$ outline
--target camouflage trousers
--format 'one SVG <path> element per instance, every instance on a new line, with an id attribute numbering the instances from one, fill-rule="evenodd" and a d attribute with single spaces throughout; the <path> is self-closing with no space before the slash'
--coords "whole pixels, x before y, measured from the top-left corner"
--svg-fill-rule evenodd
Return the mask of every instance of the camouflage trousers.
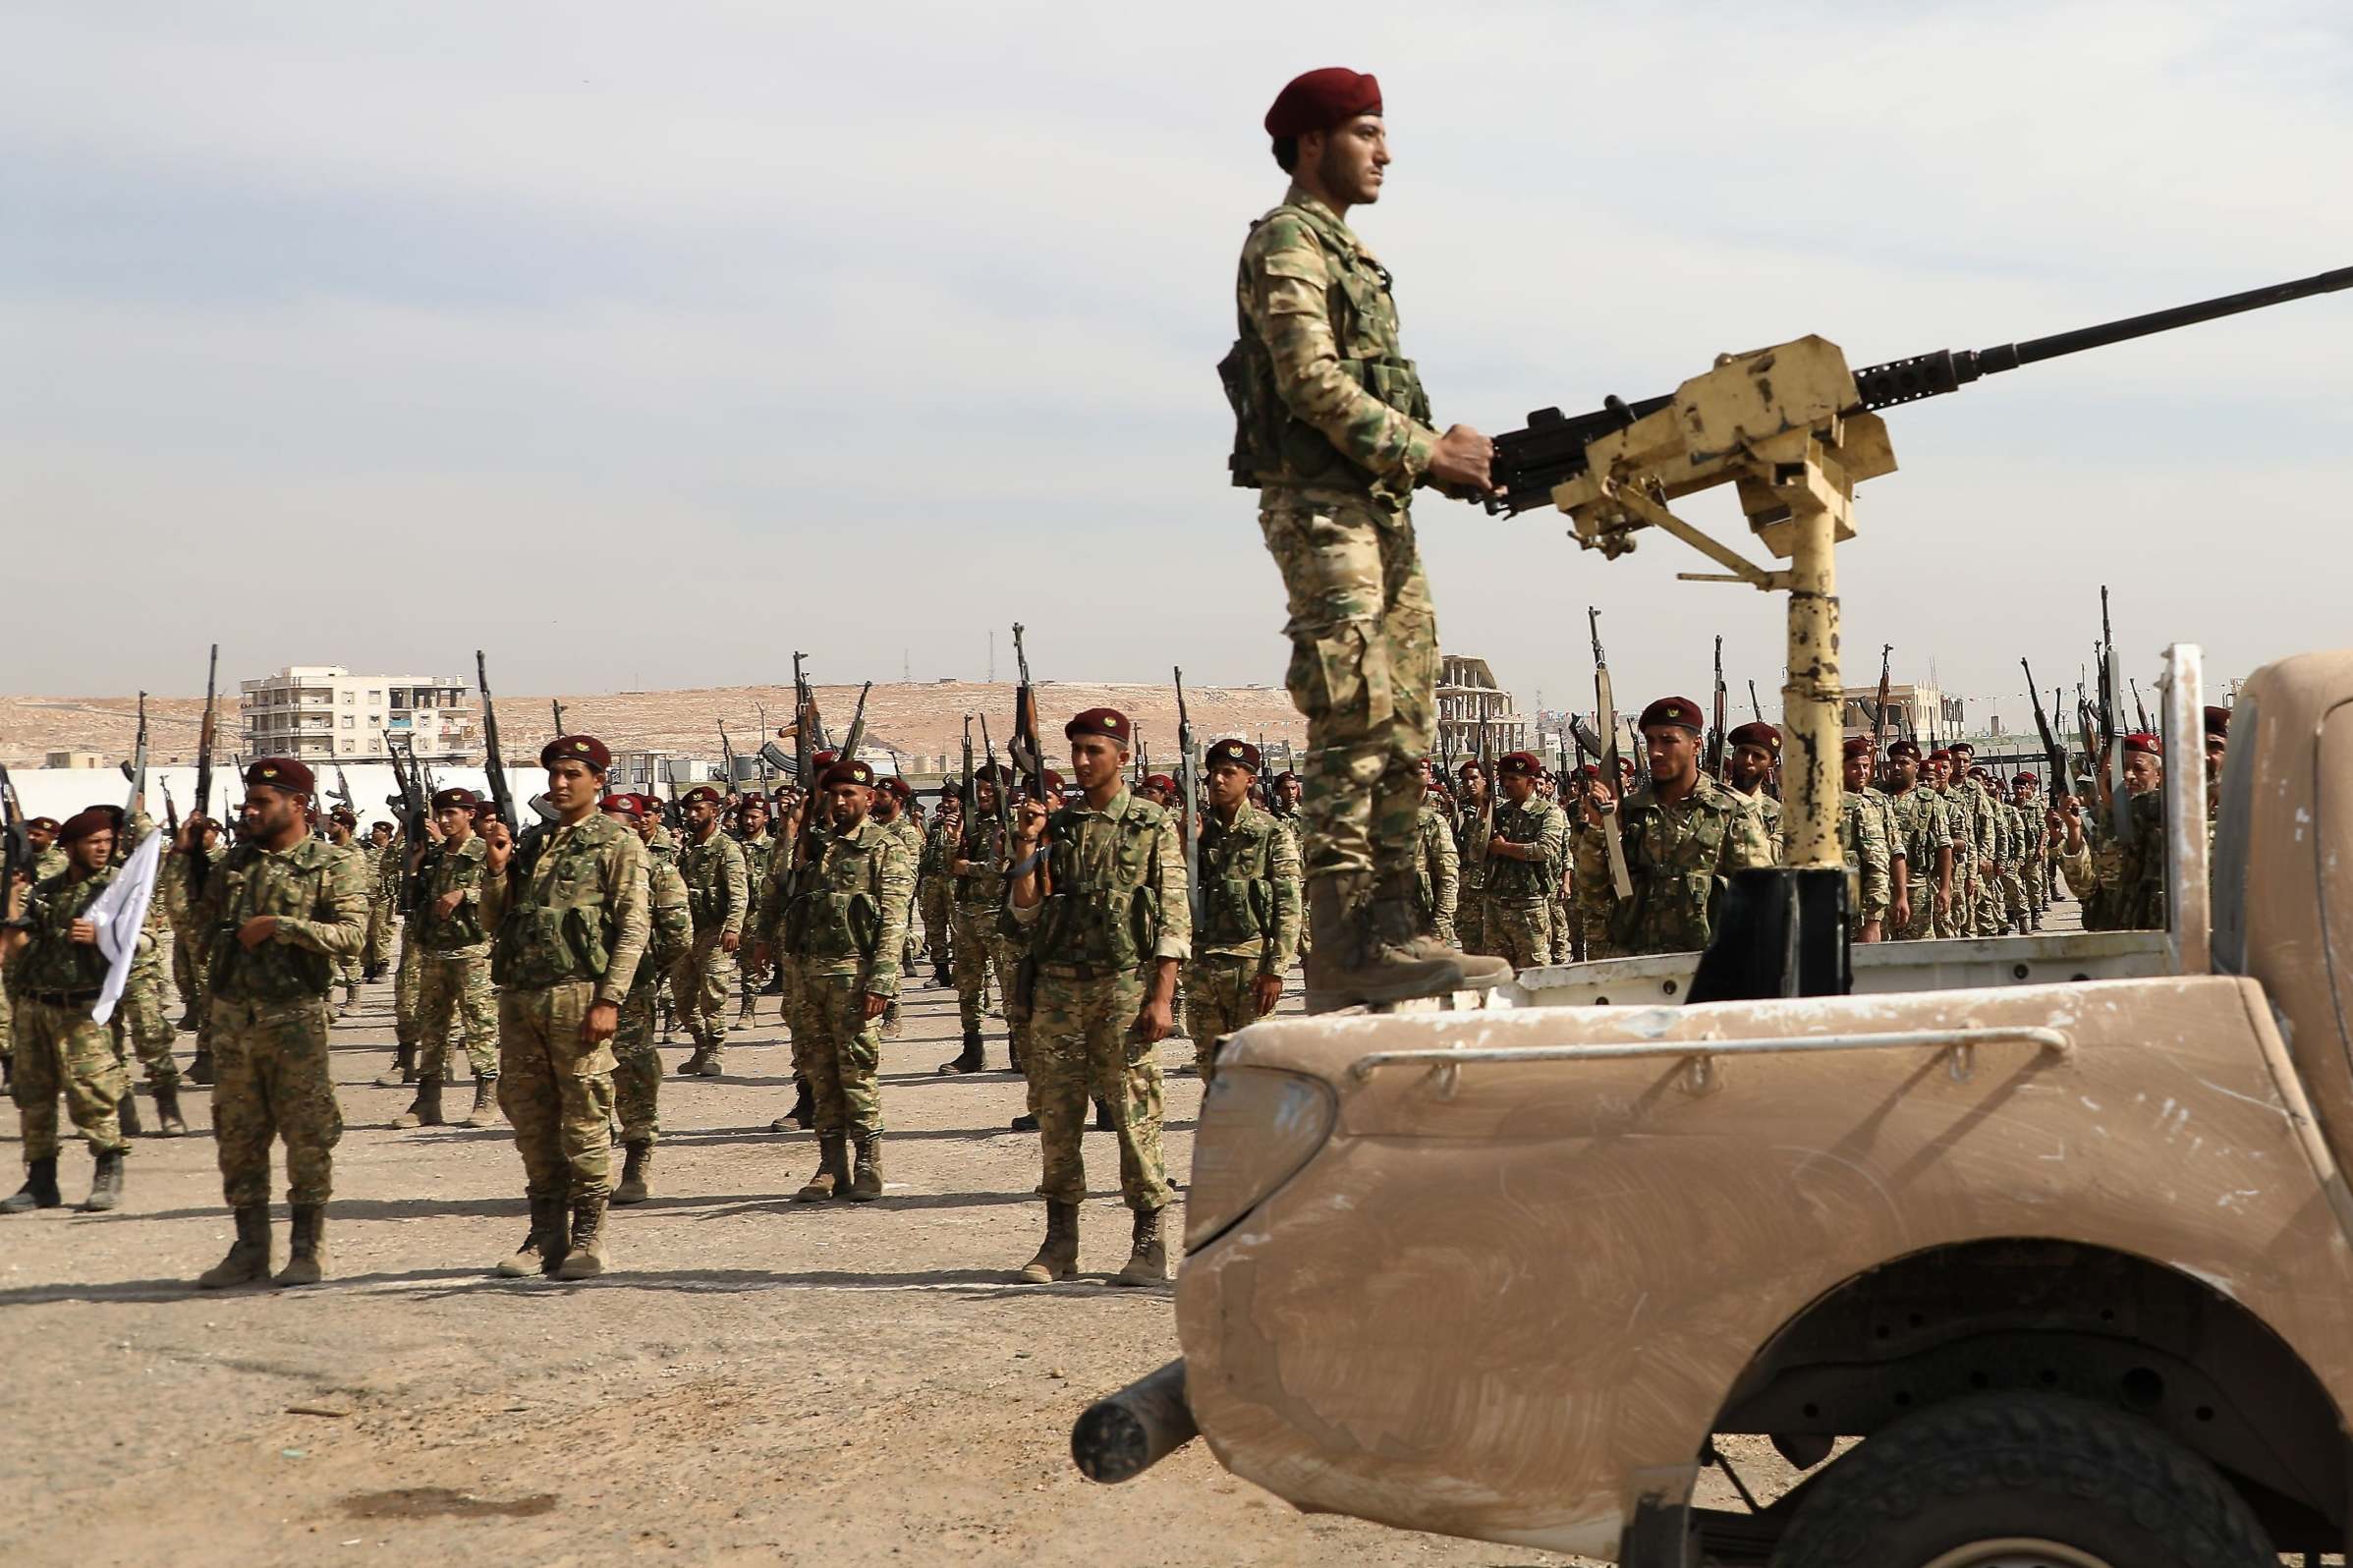
<path id="1" fill-rule="evenodd" d="M 952 880 L 944 876 L 933 876 L 924 880 L 919 888 L 919 910 L 926 954 L 935 966 L 945 967 L 949 964 L 955 913 Z"/>
<path id="2" fill-rule="evenodd" d="M 393 898 L 379 894 L 370 898 L 362 953 L 363 966 L 365 971 L 381 973 L 387 966 L 391 951 L 391 940 L 396 915 Z"/>
<path id="3" fill-rule="evenodd" d="M 679 1017 L 698 1046 L 708 1045 L 713 1051 L 723 1048 L 728 1026 L 727 1006 L 737 980 L 737 957 L 720 946 L 721 932 L 716 926 L 698 934 L 687 952 L 679 961 L 671 975 L 672 995 Z"/>
<path id="4" fill-rule="evenodd" d="M 782 1016 L 788 1032 L 793 1074 L 797 1080 L 806 1079 L 805 1051 L 799 1021 L 807 993 L 805 965 L 797 956 L 779 953 L 774 956 L 781 979 Z"/>
<path id="5" fill-rule="evenodd" d="M 1556 964 L 1564 964 L 1571 961 L 1572 952 L 1571 929 L 1571 914 L 1565 898 L 1556 894 L 1547 901 L 1551 952 L 1549 962 Z"/>
<path id="6" fill-rule="evenodd" d="M 216 1074 L 211 1092 L 212 1116 L 225 1198 L 231 1207 L 261 1206 L 269 1202 L 270 1152 L 273 1138 L 285 1143 L 288 1202 L 297 1204 L 322 1204 L 332 1196 L 332 1151 L 344 1128 L 328 1066 L 329 1008 L 324 996 L 271 1004 L 215 997 L 209 1007 Z"/>
<path id="7" fill-rule="evenodd" d="M 1037 978 L 1029 1045 L 1035 1111 L 1040 1125 L 1042 1175 L 1037 1192 L 1050 1201 L 1078 1204 L 1088 1196 L 1081 1139 L 1091 1121 L 1091 1099 L 1100 1098 L 1121 1109 L 1117 1119 L 1121 1192 L 1130 1208 L 1146 1212 L 1163 1207 L 1171 1198 L 1162 1151 L 1163 1090 L 1156 1045 L 1141 1038 L 1134 1027 L 1147 991 L 1142 969 L 1083 980 L 1045 970 Z"/>
<path id="8" fill-rule="evenodd" d="M 806 1061 L 817 1133 L 863 1135 L 883 1130 L 877 1074 L 881 1019 L 865 1017 L 867 990 L 859 974 L 806 974 L 802 1011 L 795 1033 L 796 1058 Z"/>
<path id="9" fill-rule="evenodd" d="M 1551 933 L 1549 907 L 1541 898 L 1500 898 L 1485 894 L 1482 923 L 1491 955 L 1502 958 L 1518 970 L 1549 964 Z"/>
<path id="10" fill-rule="evenodd" d="M 148 1085 L 177 1087 L 181 1080 L 173 1052 L 175 1033 L 162 1005 L 163 964 L 160 956 L 152 953 L 136 958 L 111 1025 L 113 1049 L 119 1061 L 135 1052 Z"/>
<path id="11" fill-rule="evenodd" d="M 417 1013 L 419 1076 L 449 1080 L 449 1049 L 454 1013 L 462 1024 L 466 1052 L 475 1078 L 488 1080 L 498 1077 L 498 1013 L 491 983 L 487 949 L 421 954 L 417 962 L 419 993 Z"/>
<path id="12" fill-rule="evenodd" d="M 2006 933 L 2020 929 L 2030 915 L 2027 892 L 2023 875 L 2018 865 L 2014 863 L 2004 868 L 1999 879 L 2002 924 L 2001 930 Z"/>
<path id="13" fill-rule="evenodd" d="M 10 1096 L 19 1110 L 25 1161 L 56 1157 L 60 1147 L 57 1102 L 62 1092 L 73 1125 L 81 1132 L 92 1154 L 127 1148 L 115 1108 L 129 1089 L 129 1075 L 116 1056 L 106 1028 L 89 1020 L 89 1002 L 56 1005 L 22 996 L 13 999 L 10 1023 L 12 1058 Z"/>
<path id="14" fill-rule="evenodd" d="M 502 988 L 499 995 L 499 1107 L 513 1127 L 530 1196 L 576 1200 L 609 1196 L 614 1056 L 608 1044 L 585 1044 L 580 1031 L 594 998 L 594 983 L 576 980 L 545 988 Z"/>
<path id="15" fill-rule="evenodd" d="M 1413 873 L 1417 860 L 1419 815 L 1424 798 L 1420 761 L 1431 746 L 1438 654 L 1434 616 L 1409 515 L 1367 502 L 1321 505 L 1286 501 L 1261 511 L 1261 533 L 1282 574 L 1287 599 L 1286 633 L 1293 646 L 1285 686 L 1307 722 L 1307 750 L 1302 760 L 1301 850 L 1306 877 L 1345 872 Z"/>
<path id="16" fill-rule="evenodd" d="M 1261 969 L 1258 959 L 1215 954 L 1194 958 L 1183 967 L 1189 999 L 1188 1032 L 1195 1047 L 1197 1069 L 1205 1084 L 1213 1077 L 1215 1050 L 1229 1037 L 1259 1018 L 1251 988 Z"/>
<path id="17" fill-rule="evenodd" d="M 612 1044 L 615 1063 L 612 1074 L 614 1108 L 620 1130 L 619 1142 L 625 1146 L 658 1142 L 658 1093 L 664 1071 L 654 1037 L 655 1015 L 652 984 L 647 980 L 635 986 L 621 1005 L 618 1026 Z"/>
<path id="18" fill-rule="evenodd" d="M 1979 891 L 1976 934 L 1983 936 L 2000 935 L 2005 930 L 2004 908 L 2003 869 L 1997 865 L 1994 870 L 1983 873 Z"/>
<path id="19" fill-rule="evenodd" d="M 981 1029 L 990 968 L 1004 942 L 995 932 L 996 906 L 960 904 L 954 907 L 951 937 L 952 973 L 958 995 L 960 1022 L 965 1033 Z M 1001 995 L 1011 973 L 1000 966 L 996 972 L 997 989 Z"/>
<path id="20" fill-rule="evenodd" d="M 1893 924 L 1893 912 L 1891 908 L 1885 934 L 1889 940 L 1917 940 L 1930 938 L 1936 934 L 1934 927 L 1935 885 L 1932 877 L 1925 880 L 1915 879 L 1910 886 L 1911 920 L 1899 927 Z"/>
<path id="21" fill-rule="evenodd" d="M 1488 944 L 1485 917 L 1485 889 L 1465 884 L 1459 891 L 1454 925 L 1458 945 L 1468 954 L 1490 954 L 1494 951 Z"/>
<path id="22" fill-rule="evenodd" d="M 398 964 L 395 972 L 394 1008 L 396 1042 L 414 1046 L 420 1042 L 419 1016 L 420 989 L 420 964 L 424 950 L 404 921 Z"/>
<path id="23" fill-rule="evenodd" d="M 175 925 L 173 932 L 171 965 L 174 986 L 184 1015 L 201 1024 L 209 982 L 205 965 L 200 960 L 200 941 L 192 933 Z"/>

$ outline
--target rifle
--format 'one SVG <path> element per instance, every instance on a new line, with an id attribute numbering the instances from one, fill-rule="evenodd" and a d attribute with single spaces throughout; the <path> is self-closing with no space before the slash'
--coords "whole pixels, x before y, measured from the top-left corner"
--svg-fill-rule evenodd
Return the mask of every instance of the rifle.
<path id="1" fill-rule="evenodd" d="M 16 879 L 21 874 L 29 876 L 34 859 L 25 827 L 26 818 L 18 794 L 5 764 L 0 762 L 0 924 L 17 925 L 19 922 L 16 901 Z"/>
<path id="2" fill-rule="evenodd" d="M 1877 689 L 1874 714 L 1873 756 L 1872 769 L 1876 776 L 1883 754 L 1890 682 L 1890 662 L 1892 644 L 1882 644 L 1882 668 Z"/>
<path id="3" fill-rule="evenodd" d="M 2050 801 L 2053 806 L 2061 799 L 2070 796 L 2072 792 L 2067 773 L 2065 750 L 2059 742 L 2044 707 L 2028 661 L 2022 655 L 2021 664 L 2029 683 L 2028 692 L 2033 707 L 2037 728 L 2052 775 Z M 2057 694 L 2054 689 L 2053 707 L 2057 702 Z"/>
<path id="4" fill-rule="evenodd" d="M 1752 702 L 1753 715 L 1758 723 L 1764 723 L 1761 705 L 1753 678 L 1747 681 L 1748 688 Z"/>
<path id="5" fill-rule="evenodd" d="M 1482 885 L 1491 860 L 1494 803 L 1500 787 L 1492 763 L 1485 696 L 1479 699 L 1478 730 L 1475 739 L 1475 753 L 1485 783 L 1485 794 L 1474 847 L 1482 874 Z"/>
<path id="6" fill-rule="evenodd" d="M 551 699 L 551 706 L 553 719 L 557 736 L 560 737 L 567 733 L 563 704 L 559 700 Z"/>
<path id="7" fill-rule="evenodd" d="M 2109 590 L 2104 584 L 2101 588 L 2101 638 L 2099 677 L 2101 763 L 2109 788 L 2110 826 L 2119 844 L 2129 836 L 2128 801 L 2123 781 L 2123 745 L 2118 713 L 2122 681 L 2120 657 L 2114 645 L 2109 618 Z"/>
<path id="8" fill-rule="evenodd" d="M 1845 418 L 1952 392 L 1981 378 L 2048 360 L 2353 286 L 2353 266 L 2276 285 L 2019 343 L 1973 351 L 1938 351 L 1854 370 L 1854 404 L 1841 412 Z M 1588 470 L 1587 446 L 1673 404 L 1672 394 L 1631 403 L 1611 395 L 1601 409 L 1572 418 L 1553 408 L 1532 412 L 1524 428 L 1497 435 L 1491 472 L 1495 492 L 1484 502 L 1489 514 L 1516 514 L 1547 504 L 1555 487 Z"/>
<path id="9" fill-rule="evenodd" d="M 497 816 L 512 833 L 521 830 L 513 794 L 506 774 L 492 695 L 487 683 L 485 653 L 476 649 L 477 685 L 482 700 L 484 741 L 486 750 L 485 770 Z"/>
<path id="10" fill-rule="evenodd" d="M 2128 685 L 2134 703 L 2138 730 L 2144 733 L 2151 733 L 2153 729 L 2147 711 L 2137 688 L 2137 680 L 2128 680 Z"/>
<path id="11" fill-rule="evenodd" d="M 1008 756 L 1014 766 L 1028 776 L 1031 798 L 1052 811 L 1056 803 L 1048 802 L 1045 795 L 1036 700 L 1024 645 L 1024 625 L 1014 622 L 1012 630 L 1018 676 L 1014 724 L 1008 747 Z"/>
<path id="12" fill-rule="evenodd" d="M 1721 779 L 1726 742 L 1727 695 L 1722 662 L 1722 635 L 1714 637 L 1714 666 L 1711 714 L 1712 723 L 1707 745 L 1704 765 L 1707 775 L 1711 779 Z"/>
<path id="13" fill-rule="evenodd" d="M 726 790 L 732 790 L 735 785 L 735 755 L 722 717 L 716 721 L 722 752 L 722 766 Z"/>
<path id="14" fill-rule="evenodd" d="M 964 827 L 960 835 L 969 844 L 971 827 L 978 817 L 977 779 L 975 775 L 975 756 L 972 740 L 973 715 L 966 714 L 963 725 L 961 792 Z"/>
<path id="15" fill-rule="evenodd" d="M 179 830 L 179 817 L 167 778 L 161 781 L 161 789 L 167 813 L 166 822 L 167 841 L 176 842 Z"/>
<path id="16" fill-rule="evenodd" d="M 1570 756 L 1574 728 L 1565 725 L 1559 738 L 1560 787 L 1559 792 L 1564 811 L 1569 809 L 1573 791 L 1582 791 L 1582 764 L 1572 770 Z M 1567 878 L 1565 890 L 1570 917 L 1571 957 L 1573 962 L 1584 963 L 1589 957 L 1585 925 L 1573 874 Z M 1717 693 L 1720 703 L 1723 692 L 1720 676 L 1720 641 L 1719 637 L 1719 672 Z"/>
<path id="17" fill-rule="evenodd" d="M 212 753 L 216 736 L 217 701 L 216 685 L 218 646 L 215 643 L 209 653 L 205 703 L 199 726 L 198 753 L 191 815 L 201 818 L 209 812 L 209 797 L 212 779 Z M 201 851 L 199 844 L 198 852 L 191 856 L 187 873 L 189 891 L 200 896 L 204 888 L 210 861 Z"/>
<path id="18" fill-rule="evenodd" d="M 346 772 L 339 762 L 336 767 L 337 789 L 329 796 L 357 817 L 356 802 L 351 790 Z"/>
<path id="19" fill-rule="evenodd" d="M 820 723 L 813 694 L 803 671 L 804 652 L 793 652 L 795 703 L 793 774 L 803 795 L 803 805 L 786 879 L 787 899 L 798 895 L 798 873 L 808 866 L 813 852 L 819 802 L 813 771 Z"/>
<path id="20" fill-rule="evenodd" d="M 873 683 L 868 681 L 863 685 L 846 738 L 840 753 L 840 760 L 855 761 L 865 739 L 867 701 Z"/>
<path id="21" fill-rule="evenodd" d="M 1183 688 L 1181 666 L 1173 669 L 1178 713 L 1179 780 L 1184 797 L 1180 826 L 1187 879 L 1187 895 L 1196 930 L 1204 920 L 1203 895 L 1200 880 L 1200 847 L 1195 809 L 1200 800 L 1198 755 Z"/>
<path id="22" fill-rule="evenodd" d="M 402 813 L 404 866 L 400 881 L 399 907 L 403 914 L 414 914 L 423 894 L 415 861 L 429 840 L 426 825 L 428 810 L 420 767 L 412 739 L 404 767 L 400 747 L 387 737 L 387 753 L 399 794 L 388 803 Z"/>
<path id="23" fill-rule="evenodd" d="M 1633 887 L 1621 838 L 1624 801 L 1618 752 L 1618 723 L 1611 681 L 1598 629 L 1597 608 L 1589 606 L 1589 626 L 1596 672 L 1597 716 L 1603 745 L 1599 758 L 1604 784 L 1617 808 L 1600 828 L 1615 896 L 1621 900 L 1632 897 Z"/>
<path id="24" fill-rule="evenodd" d="M 998 846 L 1000 857 L 1008 852 L 1012 843 L 1010 818 L 1009 782 L 998 768 L 997 756 L 988 730 L 984 714 L 979 720 L 981 731 L 986 763 L 996 781 L 996 812 L 999 833 Z"/>

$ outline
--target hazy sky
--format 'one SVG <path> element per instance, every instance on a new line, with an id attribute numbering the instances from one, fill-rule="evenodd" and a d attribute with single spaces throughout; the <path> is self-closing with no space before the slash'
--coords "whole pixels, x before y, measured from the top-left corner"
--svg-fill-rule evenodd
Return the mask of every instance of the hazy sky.
<path id="1" fill-rule="evenodd" d="M 523 692 L 775 681 L 801 646 L 827 680 L 982 674 L 989 628 L 1026 621 L 1042 677 L 1280 682 L 1282 597 L 1247 494 L 1225 482 L 1230 426 L 1212 368 L 1232 338 L 1232 265 L 1247 223 L 1282 194 L 1258 121 L 1290 74 L 1341 62 L 1381 76 L 1397 164 L 1358 227 L 1395 272 L 1407 337 L 1441 418 L 1497 431 L 1539 406 L 1661 393 L 1725 352 L 1819 331 L 1860 363 L 2018 339 L 2353 263 L 2353 14 L 2340 4 L 1723 5 L 1054 5 L 16 3 L 0 23 L 0 468 L 10 613 L 0 689 L 83 693 L 199 690 L 204 643 L 222 642 L 225 679 L 295 662 L 458 672 L 485 645 L 502 688 Z M 2222 674 L 2344 638 L 2353 292 L 1999 378 L 1889 417 L 1901 471 L 1861 491 L 1861 536 L 1841 552 L 1851 680 L 1894 642 L 1898 675 L 1990 697 L 2019 692 L 2018 653 L 2071 682 L 2109 581 L 2129 667 L 2146 677 L 2165 641 L 2200 640 Z M 1704 693 L 1709 632 L 1724 632 L 1732 683 L 1778 684 L 1780 606 L 1750 588 L 1674 583 L 1704 563 L 1661 535 L 1614 564 L 1576 549 L 1546 513 L 1508 522 L 1432 498 L 1416 513 L 1448 648 L 1484 654 L 1523 700 L 1590 700 L 1584 607 L 1601 605 L 1621 694 Z"/>

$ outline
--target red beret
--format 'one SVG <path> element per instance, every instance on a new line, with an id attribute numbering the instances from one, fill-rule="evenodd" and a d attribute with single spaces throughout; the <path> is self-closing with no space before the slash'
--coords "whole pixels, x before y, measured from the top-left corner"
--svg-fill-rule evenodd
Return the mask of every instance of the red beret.
<path id="1" fill-rule="evenodd" d="M 839 749 L 826 748 L 818 750 L 812 754 L 812 761 L 813 770 L 821 775 L 824 769 L 840 758 Z"/>
<path id="2" fill-rule="evenodd" d="M 1485 777 L 1485 764 L 1476 758 L 1467 758 L 1456 767 L 1458 776 L 1474 776 Z"/>
<path id="3" fill-rule="evenodd" d="M 944 803 L 950 803 L 961 804 L 961 792 L 954 782 L 946 782 L 941 785 L 937 792 L 939 799 Z"/>
<path id="4" fill-rule="evenodd" d="M 1294 771 L 1286 769 L 1275 774 L 1275 780 L 1278 784 L 1287 780 L 1295 782 L 1299 780 L 1300 775 Z"/>
<path id="5" fill-rule="evenodd" d="M 1061 774 L 1051 769 L 1045 769 L 1042 773 L 1042 781 L 1048 792 L 1059 792 L 1065 787 L 1065 780 Z"/>
<path id="6" fill-rule="evenodd" d="M 118 830 L 116 819 L 103 808 L 91 807 L 70 817 L 59 827 L 57 836 L 60 843 L 71 844 L 102 831 L 110 832 Z"/>
<path id="7" fill-rule="evenodd" d="M 2037 774 L 2027 771 L 2021 771 L 2012 780 L 2013 785 L 2039 785 L 2039 778 Z"/>
<path id="8" fill-rule="evenodd" d="M 1842 756 L 1847 758 L 1862 757 L 1869 758 L 1875 755 L 1875 748 L 1871 737 L 1863 734 L 1845 739 L 1842 746 Z"/>
<path id="9" fill-rule="evenodd" d="M 1292 80 L 1277 96 L 1264 119 L 1265 132 L 1274 139 L 1293 138 L 1332 129 L 1364 114 L 1382 114 L 1381 90 L 1374 76 L 1335 66 L 1308 72 Z"/>
<path id="10" fill-rule="evenodd" d="M 1065 735 L 1068 740 L 1090 735 L 1106 737 L 1124 747 L 1132 740 L 1132 724 L 1124 713 L 1109 707 L 1098 707 L 1086 710 L 1074 716 L 1065 726 Z"/>
<path id="11" fill-rule="evenodd" d="M 837 761 L 827 768 L 819 778 L 819 786 L 828 789 L 837 785 L 850 784 L 871 787 L 875 781 L 871 766 L 862 760 L 853 760 Z"/>
<path id="12" fill-rule="evenodd" d="M 1887 752 L 1889 756 L 1909 756 L 1916 760 L 1920 759 L 1922 755 L 1919 747 L 1914 740 L 1899 738 L 1888 745 Z"/>
<path id="13" fill-rule="evenodd" d="M 894 775 L 880 781 L 879 787 L 887 790 L 902 802 L 912 802 L 914 793 L 912 788 L 903 777 Z"/>
<path id="14" fill-rule="evenodd" d="M 1651 703 L 1642 713 L 1637 728 L 1645 730 L 1654 727 L 1683 727 L 1698 733 L 1706 727 L 1698 703 L 1682 698 L 1662 698 Z"/>
<path id="15" fill-rule="evenodd" d="M 1496 767 L 1499 775 L 1519 777 L 1535 777 L 1542 771 L 1541 763 L 1534 755 L 1526 752 L 1514 752 L 1506 755 L 1497 761 Z"/>
<path id="16" fill-rule="evenodd" d="M 1963 755 L 1974 756 L 1974 744 L 1966 741 L 1955 741 L 1950 743 L 1948 749 L 1950 753 L 1956 756 Z"/>
<path id="17" fill-rule="evenodd" d="M 691 805 L 699 802 L 717 807 L 723 804 L 723 797 L 716 788 L 708 784 L 702 784 L 690 789 L 680 797 L 680 804 Z"/>
<path id="18" fill-rule="evenodd" d="M 1939 748 L 1929 754 L 1929 760 L 1941 760 L 1949 762 L 1952 758 L 1950 750 Z"/>
<path id="19" fill-rule="evenodd" d="M 592 736 L 571 735 L 559 737 L 548 743 L 540 755 L 541 766 L 551 768 L 558 760 L 569 759 L 586 762 L 593 771 L 602 774 L 610 768 L 611 755 L 605 744 Z"/>
<path id="20" fill-rule="evenodd" d="M 28 831 L 46 830 L 53 833 L 59 830 L 60 824 L 57 818 L 43 815 L 30 818 L 25 825 Z"/>
<path id="21" fill-rule="evenodd" d="M 1257 748 L 1244 740 L 1234 738 L 1220 741 L 1211 746 L 1206 756 L 1206 765 L 1213 766 L 1222 763 L 1240 766 L 1255 772 L 1261 764 L 1261 754 Z"/>
<path id="22" fill-rule="evenodd" d="M 1143 782 L 1143 787 L 1172 794 L 1178 790 L 1177 781 L 1170 775 L 1163 773 L 1154 773 L 1148 776 Z"/>
<path id="23" fill-rule="evenodd" d="M 2204 733 L 2213 736 L 2227 737 L 2232 709 L 2223 706 L 2208 705 L 2204 707 Z"/>
<path id="24" fill-rule="evenodd" d="M 602 798 L 598 806 L 602 812 L 626 814 L 634 820 L 642 819 L 644 812 L 643 796 L 625 793 L 608 795 Z"/>
<path id="25" fill-rule="evenodd" d="M 1731 746 L 1756 746 L 1776 754 L 1782 746 L 1780 731 L 1772 724 L 1752 720 L 1731 730 L 1725 738 Z"/>
<path id="26" fill-rule="evenodd" d="M 244 777 L 247 787 L 264 786 L 304 796 L 310 796 L 315 786 L 311 770 L 300 760 L 284 757 L 261 757 L 249 764 Z"/>
<path id="27" fill-rule="evenodd" d="M 357 813 L 349 807 L 337 806 L 330 813 L 330 819 L 356 827 L 358 823 Z"/>
<path id="28" fill-rule="evenodd" d="M 2147 732 L 2136 732 L 2123 737 L 2123 749 L 2127 752 L 2162 757 L 2161 747 L 2157 736 Z"/>
<path id="29" fill-rule="evenodd" d="M 454 808 L 471 810 L 477 805 L 477 799 L 472 790 L 462 787 L 451 787 L 439 791 L 432 797 L 431 806 L 434 811 Z"/>

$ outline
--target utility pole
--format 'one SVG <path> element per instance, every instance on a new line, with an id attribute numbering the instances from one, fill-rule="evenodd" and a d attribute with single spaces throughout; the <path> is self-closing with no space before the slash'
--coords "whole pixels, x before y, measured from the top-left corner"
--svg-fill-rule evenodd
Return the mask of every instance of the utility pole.
<path id="1" fill-rule="evenodd" d="M 988 641 L 987 683 L 993 685 L 995 680 L 995 644 L 993 627 L 989 630 Z"/>

